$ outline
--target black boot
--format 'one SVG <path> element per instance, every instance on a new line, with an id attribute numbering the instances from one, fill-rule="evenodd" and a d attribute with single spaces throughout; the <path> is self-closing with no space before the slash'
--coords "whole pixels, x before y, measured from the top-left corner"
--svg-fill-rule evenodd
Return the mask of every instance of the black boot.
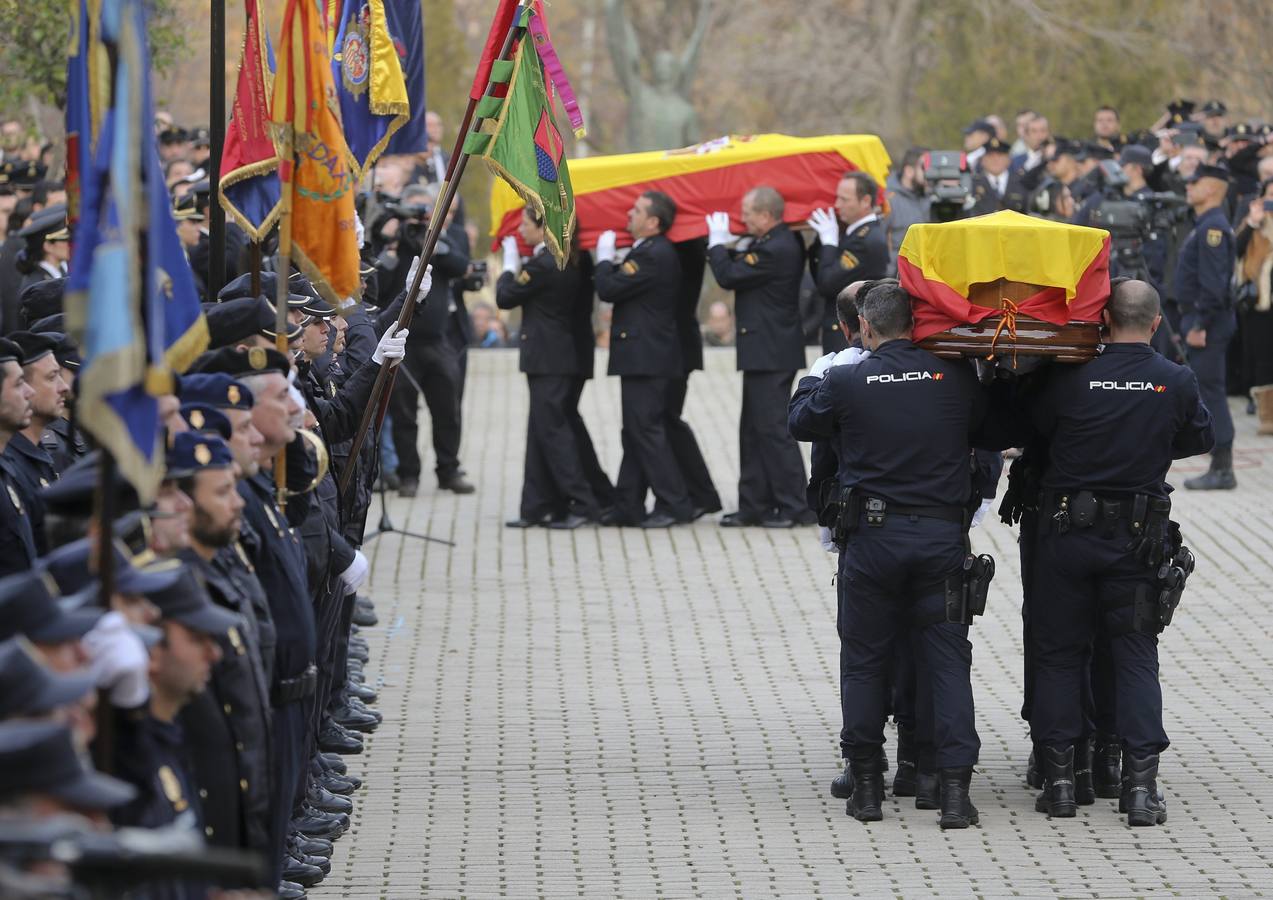
<path id="1" fill-rule="evenodd" d="M 846 814 L 863 822 L 882 821 L 882 804 L 884 799 L 883 760 L 882 752 L 878 747 L 861 754 L 855 751 L 850 763 L 854 787 L 853 792 L 846 805 Z"/>
<path id="2" fill-rule="evenodd" d="M 1089 736 L 1080 740 L 1075 749 L 1074 789 L 1076 804 L 1081 805 L 1094 805 L 1096 798 L 1093 780 L 1093 738 Z"/>
<path id="3" fill-rule="evenodd" d="M 1125 772 L 1120 800 L 1120 812 L 1126 812 L 1129 826 L 1151 826 L 1163 824 L 1168 820 L 1165 800 L 1156 783 L 1159 759 L 1157 754 L 1139 758 L 1126 756 L 1124 760 Z"/>
<path id="4" fill-rule="evenodd" d="M 970 802 L 969 791 L 972 773 L 972 766 L 942 769 L 940 775 L 941 809 L 940 826 L 941 830 L 952 829 L 963 829 L 979 823 L 978 809 Z"/>
<path id="5" fill-rule="evenodd" d="M 1077 805 L 1075 796 L 1074 773 L 1074 747 L 1070 746 L 1060 750 L 1050 747 L 1043 748 L 1043 763 L 1044 785 L 1043 790 L 1036 801 L 1036 811 L 1045 812 L 1051 817 L 1075 817 Z"/>
<path id="6" fill-rule="evenodd" d="M 1099 732 L 1094 736 L 1095 743 L 1092 762 L 1094 789 L 1097 797 L 1107 799 L 1119 798 L 1121 794 L 1121 741 L 1117 735 Z"/>
<path id="7" fill-rule="evenodd" d="M 898 737 L 897 754 L 896 759 L 897 763 L 892 786 L 892 793 L 894 797 L 905 797 L 916 796 L 916 778 L 917 770 L 914 740 L 914 733 L 912 729 L 899 725 L 897 731 Z"/>
<path id="8" fill-rule="evenodd" d="M 1236 480 L 1232 468 L 1232 446 L 1217 446 L 1213 449 L 1209 471 L 1200 476 L 1184 480 L 1185 488 L 1193 490 L 1230 490 L 1236 488 Z"/>
<path id="9" fill-rule="evenodd" d="M 846 800 L 852 796 L 854 785 L 850 762 L 846 759 L 843 773 L 835 777 L 831 782 L 830 789 L 831 794 L 834 798 Z"/>
<path id="10" fill-rule="evenodd" d="M 1041 755 L 1037 747 L 1032 748 L 1028 761 L 1026 773 L 1026 780 L 1028 787 L 1038 790 L 1043 789 L 1043 774 L 1037 758 Z"/>
<path id="11" fill-rule="evenodd" d="M 915 808 L 922 810 L 935 810 L 941 808 L 941 782 L 938 774 L 933 772 L 927 772 L 922 770 L 917 770 L 915 785 Z"/>

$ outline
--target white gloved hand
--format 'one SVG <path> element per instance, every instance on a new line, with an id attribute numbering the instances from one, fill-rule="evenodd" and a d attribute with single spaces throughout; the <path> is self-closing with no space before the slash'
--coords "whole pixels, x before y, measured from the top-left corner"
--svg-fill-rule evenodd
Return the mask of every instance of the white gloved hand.
<path id="1" fill-rule="evenodd" d="M 354 593 L 366 583 L 369 575 L 369 562 L 365 556 L 360 550 L 356 550 L 354 560 L 347 569 L 340 574 L 340 579 L 344 586 L 346 595 Z"/>
<path id="2" fill-rule="evenodd" d="M 516 238 L 511 236 L 506 236 L 501 243 L 503 254 L 503 270 L 507 272 L 512 272 L 515 274 L 521 270 L 521 259 Z"/>
<path id="3" fill-rule="evenodd" d="M 389 327 L 380 340 L 372 356 L 373 363 L 383 365 L 387 359 L 391 367 L 399 364 L 405 356 L 406 339 L 409 335 L 409 330 L 404 328 L 398 331 L 396 323 Z"/>
<path id="4" fill-rule="evenodd" d="M 613 261 L 616 254 L 616 233 L 612 230 L 603 231 L 598 239 L 595 252 L 596 259 L 597 263 Z"/>
<path id="5" fill-rule="evenodd" d="M 365 227 L 360 217 L 355 212 L 355 236 L 358 248 L 361 250 L 365 244 Z"/>
<path id="6" fill-rule="evenodd" d="M 807 221 L 807 223 L 817 234 L 822 243 L 827 246 L 838 246 L 839 240 L 840 228 L 833 209 L 828 207 L 827 209 L 815 209 Z"/>
<path id="7" fill-rule="evenodd" d="M 430 291 L 432 283 L 432 279 L 431 274 L 432 268 L 431 263 L 426 269 L 416 301 L 417 304 L 422 303 L 428 295 Z M 404 289 L 409 291 L 413 283 L 420 264 L 420 258 L 417 254 L 413 259 L 408 271 L 407 277 L 404 283 Z"/>
<path id="8" fill-rule="evenodd" d="M 727 243 L 731 238 L 729 213 L 718 211 L 705 216 L 705 220 L 708 227 L 708 248 Z"/>
<path id="9" fill-rule="evenodd" d="M 993 504 L 993 499 L 987 499 L 982 501 L 979 507 L 974 513 L 971 519 L 970 528 L 978 527 L 984 519 Z"/>
<path id="10" fill-rule="evenodd" d="M 837 354 L 833 352 L 818 358 L 809 369 L 808 376 L 810 376 L 822 378 L 832 366 Z"/>
<path id="11" fill-rule="evenodd" d="M 293 368 L 289 374 L 288 392 L 290 397 L 296 404 L 299 410 L 296 416 L 291 420 L 290 424 L 294 427 L 303 427 L 305 419 L 305 414 L 307 410 L 307 405 L 305 397 L 301 390 L 296 386 L 295 381 L 297 369 Z"/>
<path id="12" fill-rule="evenodd" d="M 147 701 L 149 694 L 148 668 L 149 655 L 144 643 L 131 629 L 125 617 L 119 611 L 111 611 L 104 615 L 82 641 L 90 657 L 89 667 L 97 687 L 108 692 L 112 705 L 128 709 L 136 708 Z"/>

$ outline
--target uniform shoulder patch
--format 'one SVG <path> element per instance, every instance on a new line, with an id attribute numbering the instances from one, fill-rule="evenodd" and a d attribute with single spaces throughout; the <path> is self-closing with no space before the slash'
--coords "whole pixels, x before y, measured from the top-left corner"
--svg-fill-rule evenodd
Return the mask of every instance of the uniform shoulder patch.
<path id="1" fill-rule="evenodd" d="M 14 509 L 20 516 L 25 514 L 25 510 L 17 493 L 11 485 L 6 485 L 8 496 L 11 503 Z"/>
<path id="2" fill-rule="evenodd" d="M 531 275 L 526 269 L 522 269 L 515 277 L 515 282 L 520 285 L 524 285 L 529 283 L 531 279 Z"/>
<path id="3" fill-rule="evenodd" d="M 846 250 L 842 252 L 840 259 L 840 264 L 843 269 L 850 270 L 859 267 L 859 260 L 854 254 Z"/>
<path id="4" fill-rule="evenodd" d="M 630 275 L 635 275 L 639 270 L 639 265 L 634 261 L 630 259 L 624 261 L 621 268 L 624 273 Z"/>
<path id="5" fill-rule="evenodd" d="M 859 238 L 863 238 L 867 236 L 870 232 L 870 225 L 864 225 L 856 231 L 853 236 Z"/>
<path id="6" fill-rule="evenodd" d="M 743 262 L 748 265 L 753 266 L 757 265 L 758 259 L 757 253 L 749 252 L 743 256 Z"/>
<path id="7" fill-rule="evenodd" d="M 1206 235 L 1207 244 L 1212 247 L 1219 247 L 1223 238 L 1223 233 L 1221 229 L 1208 229 Z"/>
<path id="8" fill-rule="evenodd" d="M 188 807 L 188 803 L 184 796 L 179 779 L 170 767 L 164 765 L 159 767 L 157 774 L 163 791 L 166 797 L 172 805 L 175 811 L 182 812 Z"/>

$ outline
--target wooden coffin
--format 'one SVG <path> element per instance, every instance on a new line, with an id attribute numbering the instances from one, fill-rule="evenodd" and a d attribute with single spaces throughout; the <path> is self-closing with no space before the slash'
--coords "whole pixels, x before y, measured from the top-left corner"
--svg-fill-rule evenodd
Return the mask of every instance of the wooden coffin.
<path id="1" fill-rule="evenodd" d="M 1009 368 L 1017 368 L 1016 360 L 1025 357 L 1043 357 L 1066 363 L 1082 363 L 1095 358 L 1100 340 L 1100 328 L 1097 323 L 1073 322 L 1060 326 L 1018 313 L 1007 312 L 992 314 L 976 324 L 965 324 L 930 336 L 920 342 L 920 346 L 941 357 L 952 358 L 964 357 L 990 359 Z M 968 299 L 973 305 L 1002 310 L 1043 290 L 1043 286 L 1000 279 L 994 282 L 972 284 Z"/>

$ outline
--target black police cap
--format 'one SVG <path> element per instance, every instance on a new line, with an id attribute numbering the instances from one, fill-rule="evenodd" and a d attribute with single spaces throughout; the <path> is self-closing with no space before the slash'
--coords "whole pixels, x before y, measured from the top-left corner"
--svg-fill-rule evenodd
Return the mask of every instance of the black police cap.
<path id="1" fill-rule="evenodd" d="M 48 669 L 36 656 L 33 646 L 23 637 L 16 637 L 0 643 L 0 721 L 16 718 L 42 716 L 62 706 L 84 698 L 94 689 L 95 679 L 85 670 L 63 674 Z"/>
<path id="2" fill-rule="evenodd" d="M 0 641 L 20 634 L 37 643 L 55 644 L 80 639 L 91 630 L 104 613 L 101 608 L 89 608 L 70 614 L 64 612 L 57 602 L 62 594 L 55 579 L 41 567 L 0 579 Z"/>
<path id="3" fill-rule="evenodd" d="M 147 592 L 143 595 L 158 607 L 163 619 L 175 621 L 195 631 L 214 636 L 223 635 L 241 624 L 240 616 L 212 603 L 202 580 L 188 567 L 184 566 L 174 583 L 163 589 Z"/>
<path id="4" fill-rule="evenodd" d="M 24 163 L 20 162 L 16 163 L 10 178 L 11 182 L 15 188 L 32 189 L 46 177 L 47 170 L 44 165 L 34 161 Z"/>
<path id="5" fill-rule="evenodd" d="M 228 446 L 221 437 L 200 431 L 189 431 L 176 434 L 166 454 L 167 477 L 175 479 L 189 477 L 204 469 L 228 468 L 234 464 L 233 456 Z M 223 414 L 208 410 L 217 415 L 225 425 L 228 439 L 229 423 Z"/>
<path id="6" fill-rule="evenodd" d="M 15 331 L 8 335 L 9 340 L 18 345 L 21 349 L 23 360 L 23 365 L 28 365 L 53 354 L 58 345 L 61 335 L 56 336 L 25 331 Z"/>
<path id="7" fill-rule="evenodd" d="M 995 135 L 997 132 L 996 128 L 987 120 L 983 118 L 973 121 L 961 131 L 965 135 L 980 131 L 989 135 Z"/>
<path id="8" fill-rule="evenodd" d="M 1260 135 L 1257 128 L 1245 122 L 1235 124 L 1227 129 L 1226 136 L 1231 140 L 1253 140 Z"/>
<path id="9" fill-rule="evenodd" d="M 227 374 L 221 373 L 188 373 L 183 380 L 183 404 L 196 404 L 217 409 L 251 410 L 254 404 L 254 396 L 248 387 Z"/>
<path id="10" fill-rule="evenodd" d="M 245 297 L 253 297 L 251 282 L 251 273 L 245 273 L 224 286 L 218 294 L 218 299 L 223 301 Z M 272 272 L 262 272 L 259 277 L 260 294 L 272 303 L 277 295 L 277 275 Z M 298 309 L 306 305 L 314 297 L 302 290 L 302 285 L 289 283 L 288 307 Z"/>
<path id="11" fill-rule="evenodd" d="M 996 137 L 992 136 L 982 147 L 986 154 L 994 153 L 1011 154 L 1011 146 Z"/>
<path id="12" fill-rule="evenodd" d="M 196 127 L 188 134 L 195 147 L 205 147 L 210 145 L 210 135 L 209 130 L 205 127 Z"/>
<path id="13" fill-rule="evenodd" d="M 113 576 L 116 590 L 121 593 L 139 595 L 171 586 L 178 578 L 182 564 L 175 560 L 153 560 L 153 553 L 134 554 L 121 540 L 113 540 Z M 52 550 L 41 559 L 40 563 L 55 582 L 63 596 L 81 595 L 97 591 L 95 545 L 89 538 L 83 538 Z"/>
<path id="14" fill-rule="evenodd" d="M 241 349 L 228 347 L 200 355 L 188 370 L 193 373 L 222 373 L 237 377 L 275 372 L 286 376 L 290 371 L 291 365 L 288 357 L 272 348 L 256 348 Z"/>
<path id="15" fill-rule="evenodd" d="M 1207 100 L 1201 110 L 1204 116 L 1209 117 L 1224 116 L 1227 112 L 1227 106 L 1221 101 L 1217 99 Z"/>
<path id="16" fill-rule="evenodd" d="M 174 125 L 166 128 L 159 133 L 158 138 L 161 144 L 169 145 L 183 142 L 188 139 L 188 133 L 183 129 Z"/>
<path id="17" fill-rule="evenodd" d="M 1057 137 L 1054 141 L 1054 158 L 1063 155 L 1068 155 L 1078 157 L 1082 149 L 1082 143 L 1061 137 Z"/>
<path id="18" fill-rule="evenodd" d="M 174 219 L 178 221 L 187 220 L 199 222 L 205 221 L 206 217 L 201 209 L 193 192 L 189 192 L 174 202 L 172 214 Z"/>
<path id="19" fill-rule="evenodd" d="M 29 324 L 28 329 L 35 332 L 53 332 L 62 333 L 66 332 L 65 319 L 64 313 L 57 313 L 52 315 L 41 318 Z"/>
<path id="20" fill-rule="evenodd" d="M 8 362 L 17 362 L 20 366 L 23 362 L 22 349 L 14 342 L 6 338 L 0 338 L 0 364 Z"/>
<path id="21" fill-rule="evenodd" d="M 53 352 L 60 366 L 73 371 L 78 371 L 82 363 L 77 343 L 66 334 L 60 331 L 51 329 L 44 332 L 56 340 L 56 345 Z M 60 320 L 62 316 L 56 316 L 44 321 Z"/>
<path id="22" fill-rule="evenodd" d="M 45 236 L 66 228 L 66 204 L 59 203 L 47 207 L 32 214 L 26 225 L 18 232 L 19 236 L 25 238 L 41 235 Z"/>
<path id="23" fill-rule="evenodd" d="M 1186 183 L 1190 183 L 1195 182 L 1203 178 L 1213 178 L 1221 180 L 1227 183 L 1230 181 L 1230 173 L 1228 169 L 1221 166 L 1204 163 L 1198 165 L 1192 175 L 1186 179 Z"/>
<path id="24" fill-rule="evenodd" d="M 75 809 L 85 811 L 103 811 L 126 804 L 138 795 L 133 785 L 94 770 L 77 749 L 69 726 L 62 722 L 35 720 L 16 720 L 0 723 L 0 796 L 9 798 L 34 793 L 51 795 Z"/>
<path id="25" fill-rule="evenodd" d="M 33 284 L 21 291 L 19 303 L 21 315 L 28 327 L 38 320 L 64 312 L 64 293 L 67 279 L 63 277 L 44 280 Z"/>
<path id="26" fill-rule="evenodd" d="M 1138 165 L 1147 170 L 1152 168 L 1153 164 L 1151 150 L 1139 144 L 1128 144 L 1123 147 L 1119 155 L 1119 164 L 1133 164 Z"/>
<path id="27" fill-rule="evenodd" d="M 262 335 L 271 339 L 275 338 L 276 318 L 275 307 L 264 297 L 247 296 L 224 301 L 206 306 L 205 314 L 209 330 L 209 344 L 214 348 L 227 347 L 255 335 Z M 286 336 L 289 341 L 299 337 L 303 329 L 300 325 L 289 322 Z"/>

